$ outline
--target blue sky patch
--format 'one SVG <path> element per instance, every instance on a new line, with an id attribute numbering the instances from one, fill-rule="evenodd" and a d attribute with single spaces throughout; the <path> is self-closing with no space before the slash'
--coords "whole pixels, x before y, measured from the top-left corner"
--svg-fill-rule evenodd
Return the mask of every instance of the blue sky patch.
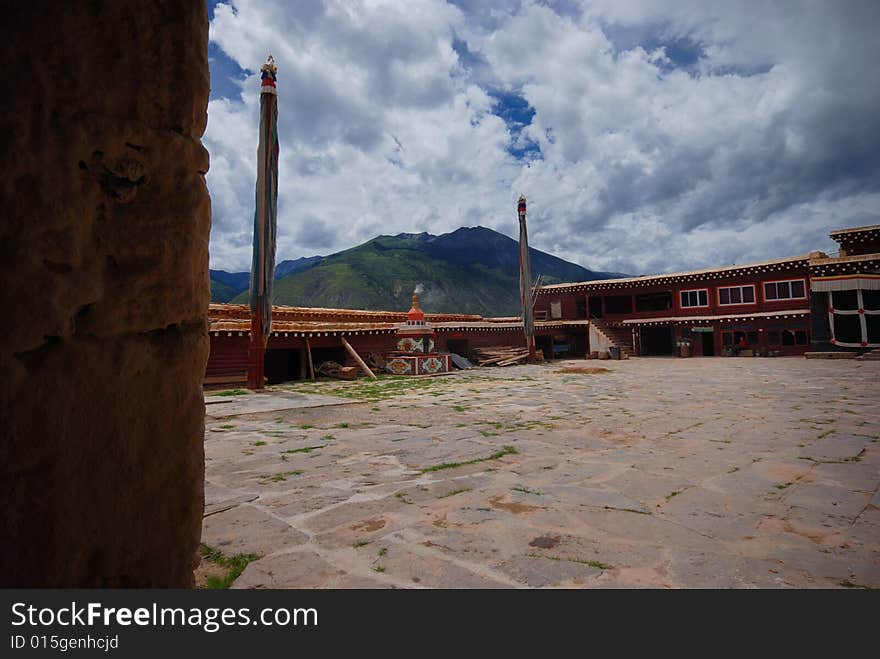
<path id="1" fill-rule="evenodd" d="M 524 138 L 521 133 L 526 126 L 530 125 L 535 114 L 535 109 L 519 94 L 512 92 L 506 92 L 495 90 L 491 90 L 487 92 L 494 102 L 493 113 L 504 121 L 511 136 L 511 141 L 507 151 L 516 158 L 523 160 L 533 160 L 541 157 L 540 147 L 534 141 Z"/>
<path id="2" fill-rule="evenodd" d="M 208 46 L 208 53 L 211 84 L 210 100 L 214 100 L 222 98 L 237 100 L 241 93 L 241 87 L 235 82 L 243 79 L 248 73 L 233 60 L 215 43 L 211 41 Z M 208 4 L 209 18 L 213 22 L 215 7 L 219 4 L 226 4 L 215 0 L 209 0 Z"/>

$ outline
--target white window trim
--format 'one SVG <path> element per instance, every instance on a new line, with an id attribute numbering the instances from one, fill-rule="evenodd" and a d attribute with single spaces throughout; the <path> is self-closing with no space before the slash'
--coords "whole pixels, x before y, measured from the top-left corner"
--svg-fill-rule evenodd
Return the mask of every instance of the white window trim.
<path id="1" fill-rule="evenodd" d="M 744 285 L 734 285 L 717 287 L 716 292 L 716 297 L 718 306 L 752 306 L 757 304 L 756 284 L 746 284 Z M 743 289 L 744 288 L 751 288 L 753 292 L 753 302 L 748 302 L 722 303 L 720 300 L 720 294 L 722 290 L 734 289 L 735 288 Z"/>
<path id="2" fill-rule="evenodd" d="M 830 343 L 837 346 L 861 348 L 866 347 L 880 347 L 880 343 L 867 343 L 867 330 L 866 315 L 880 315 L 880 310 L 865 310 L 862 289 L 856 289 L 858 302 L 857 309 L 853 310 L 839 310 L 834 308 L 833 301 L 833 291 L 829 291 L 829 311 L 828 309 L 830 333 L 831 334 Z M 860 320 L 861 336 L 861 343 L 837 341 L 834 334 L 834 315 L 858 315 Z"/>
<path id="3" fill-rule="evenodd" d="M 679 290 L 679 307 L 683 309 L 705 308 L 709 307 L 709 288 L 702 288 L 700 289 L 689 289 Z M 685 305 L 681 304 L 681 296 L 683 293 L 696 292 L 698 293 L 703 291 L 707 292 L 706 293 L 706 304 L 704 305 L 696 304 L 698 305 Z M 699 302 L 699 295 L 698 300 Z"/>
<path id="4" fill-rule="evenodd" d="M 804 300 L 808 298 L 809 293 L 806 280 L 802 278 L 794 278 L 796 279 L 777 280 L 761 281 L 762 297 L 765 302 L 773 302 L 795 300 Z M 766 298 L 766 284 L 791 283 L 795 282 L 802 282 L 804 286 L 804 295 L 799 297 L 778 298 L 770 299 Z M 789 289 L 791 292 L 791 288 L 789 285 Z"/>

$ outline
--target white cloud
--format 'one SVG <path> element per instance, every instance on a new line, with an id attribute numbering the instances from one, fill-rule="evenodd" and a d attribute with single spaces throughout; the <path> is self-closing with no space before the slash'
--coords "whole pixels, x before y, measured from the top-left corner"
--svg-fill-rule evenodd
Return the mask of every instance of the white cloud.
<path id="1" fill-rule="evenodd" d="M 642 273 L 762 259 L 828 248 L 827 230 L 880 215 L 880 140 L 878 50 L 872 30 L 880 17 L 876 3 L 818 3 L 810 6 L 757 3 L 602 0 L 582 6 L 574 2 L 392 2 L 336 0 L 291 3 L 238 0 L 215 7 L 210 39 L 243 68 L 256 72 L 269 51 L 278 59 L 281 150 L 277 260 L 342 250 L 381 233 L 444 231 L 480 224 L 516 235 L 515 201 L 521 191 L 529 197 L 531 244 L 591 268 Z M 211 100 L 205 142 L 213 157 L 208 179 L 213 204 L 212 266 L 242 271 L 249 268 L 259 84 L 256 74 L 244 79 L 241 98 Z M 535 112 L 518 138 L 497 114 L 493 95 L 498 90 L 523 96 Z M 688 43 L 701 56 L 690 67 L 676 68 L 675 43 Z M 527 139 L 541 146 L 540 160 L 519 160 L 510 153 Z M 641 37 L 622 47 L 619 37 L 626 30 Z"/>

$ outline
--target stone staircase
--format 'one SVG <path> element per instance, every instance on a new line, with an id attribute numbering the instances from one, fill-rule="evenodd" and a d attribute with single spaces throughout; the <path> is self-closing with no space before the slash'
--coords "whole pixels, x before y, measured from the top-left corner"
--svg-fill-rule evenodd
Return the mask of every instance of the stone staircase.
<path id="1" fill-rule="evenodd" d="M 627 358 L 633 356 L 635 352 L 632 342 L 632 328 L 620 325 L 611 325 L 598 318 L 590 318 L 590 322 L 596 330 L 602 334 L 614 345 L 620 348 L 622 358 Z"/>

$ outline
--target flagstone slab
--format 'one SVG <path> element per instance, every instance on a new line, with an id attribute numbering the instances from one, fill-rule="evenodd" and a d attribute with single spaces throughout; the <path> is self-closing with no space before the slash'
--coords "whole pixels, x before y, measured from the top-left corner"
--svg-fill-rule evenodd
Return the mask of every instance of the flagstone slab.
<path id="1" fill-rule="evenodd" d="M 203 523 L 202 542 L 213 548 L 221 550 L 225 555 L 242 554 L 251 554 L 266 555 L 280 549 L 302 544 L 308 540 L 308 536 L 280 520 L 248 504 L 243 504 L 229 510 L 205 517 Z"/>
<path id="2" fill-rule="evenodd" d="M 215 396 L 205 396 L 206 416 L 218 419 L 261 413 L 327 406 L 352 404 L 352 399 L 329 396 L 285 392 L 281 393 L 267 393 L 225 397 Z"/>

